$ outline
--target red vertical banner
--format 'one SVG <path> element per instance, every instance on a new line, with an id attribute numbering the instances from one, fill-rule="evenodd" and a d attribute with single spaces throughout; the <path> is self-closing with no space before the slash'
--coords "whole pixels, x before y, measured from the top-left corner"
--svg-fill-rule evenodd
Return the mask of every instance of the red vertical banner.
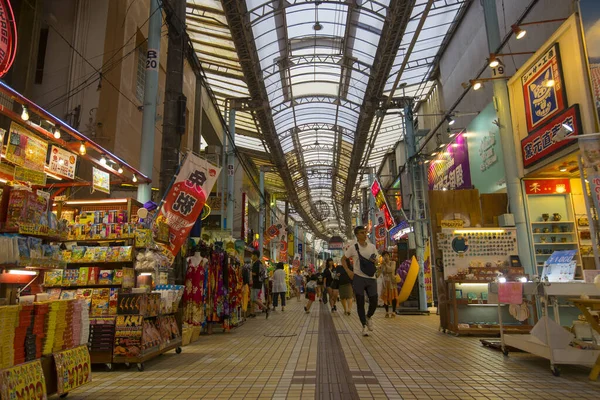
<path id="1" fill-rule="evenodd" d="M 169 249 L 172 254 L 176 255 L 188 236 L 191 229 L 197 220 L 216 181 L 221 169 L 189 152 L 174 182 L 165 198 L 155 221 L 155 227 L 162 222 L 167 224 L 169 231 Z"/>

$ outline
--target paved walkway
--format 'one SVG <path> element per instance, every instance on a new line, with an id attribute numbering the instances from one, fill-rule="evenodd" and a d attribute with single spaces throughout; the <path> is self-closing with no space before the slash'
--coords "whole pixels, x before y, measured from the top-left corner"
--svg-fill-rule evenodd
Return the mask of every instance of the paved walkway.
<path id="1" fill-rule="evenodd" d="M 600 399 L 600 383 L 587 380 L 588 368 L 563 365 L 560 378 L 554 377 L 550 372 L 548 361 L 523 353 L 511 353 L 507 359 L 499 352 L 483 347 L 476 338 L 454 337 L 438 332 L 438 316 L 399 316 L 394 319 L 385 319 L 383 309 L 378 309 L 374 317 L 375 331 L 367 338 L 360 336 L 360 324 L 355 309 L 350 317 L 340 312 L 331 314 L 324 306 L 313 305 L 311 314 L 304 314 L 301 301 L 290 300 L 285 312 L 276 311 L 266 321 L 263 314 L 230 333 L 205 336 L 178 355 L 172 352 L 146 363 L 144 373 L 118 365 L 113 372 L 94 371 L 92 383 L 69 394 L 70 400 L 187 399 L 373 399 Z"/>

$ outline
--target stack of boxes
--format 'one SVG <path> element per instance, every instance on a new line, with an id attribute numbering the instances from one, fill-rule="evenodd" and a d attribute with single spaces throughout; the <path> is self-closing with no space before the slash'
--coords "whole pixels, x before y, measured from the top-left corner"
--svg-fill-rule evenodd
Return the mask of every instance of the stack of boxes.
<path id="1" fill-rule="evenodd" d="M 41 358 L 43 350 L 43 345 L 45 337 L 46 318 L 48 314 L 50 306 L 50 302 L 40 302 L 35 304 L 33 316 L 32 331 L 32 335 L 35 339 L 35 356 L 33 359 Z"/>
<path id="2" fill-rule="evenodd" d="M 81 327 L 79 339 L 79 345 L 87 345 L 90 337 L 90 326 L 89 309 L 89 305 L 85 299 L 81 299 L 77 301 L 81 304 Z"/>
<path id="3" fill-rule="evenodd" d="M 89 339 L 89 352 L 105 352 L 112 353 L 113 349 L 115 333 L 115 317 L 99 317 L 95 318 L 91 318 L 89 325 L 90 332 Z"/>
<path id="4" fill-rule="evenodd" d="M 26 306 L 21 306 L 18 315 L 18 320 L 13 343 L 14 343 L 14 365 L 21 364 L 28 360 L 25 353 L 31 353 L 31 345 L 32 347 L 31 339 L 27 340 L 31 331 L 31 327 L 33 310 L 33 305 L 24 305 Z M 35 353 L 35 343 L 33 343 L 33 350 Z"/>
<path id="5" fill-rule="evenodd" d="M 17 304 L 12 306 L 4 306 L 0 307 L 0 369 L 8 368 L 14 365 L 15 352 L 13 346 L 15 338 L 15 330 L 18 325 L 20 307 Z"/>

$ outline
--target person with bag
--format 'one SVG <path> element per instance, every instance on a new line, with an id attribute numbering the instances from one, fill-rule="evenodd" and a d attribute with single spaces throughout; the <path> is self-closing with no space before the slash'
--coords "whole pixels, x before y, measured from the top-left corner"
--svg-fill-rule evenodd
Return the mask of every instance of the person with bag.
<path id="1" fill-rule="evenodd" d="M 281 311 L 285 311 L 284 310 L 286 299 L 287 289 L 286 278 L 286 274 L 284 270 L 284 263 L 282 262 L 277 263 L 275 272 L 273 274 L 273 311 L 275 311 L 278 306 L 278 299 L 281 299 Z"/>
<path id="2" fill-rule="evenodd" d="M 309 281 L 306 285 L 306 295 L 308 300 L 307 304 L 304 308 L 304 309 L 307 314 L 310 313 L 310 309 L 312 305 L 316 298 L 317 278 L 318 277 L 314 274 L 309 277 Z"/>
<path id="3" fill-rule="evenodd" d="M 376 270 L 377 272 L 376 261 L 378 256 L 378 252 L 374 244 L 367 241 L 367 236 L 366 229 L 362 226 L 358 226 L 353 230 L 357 241 L 352 241 L 345 246 L 342 264 L 347 273 L 353 280 L 353 287 L 356 299 L 358 315 L 363 327 L 362 330 L 362 336 L 368 336 L 370 331 L 374 330 L 372 318 L 376 310 L 378 300 Z M 369 309 L 365 316 L 365 291 L 369 300 Z M 353 265 L 353 271 L 349 267 L 349 259 L 352 259 Z"/>
<path id="4" fill-rule="evenodd" d="M 380 297 L 383 302 L 386 313 L 385 318 L 395 318 L 396 314 L 397 298 L 398 300 L 397 279 L 401 277 L 396 274 L 396 268 L 395 264 L 391 259 L 390 253 L 387 250 L 382 252 L 383 261 L 381 267 L 381 275 L 383 279 L 382 291 Z M 389 306 L 392 305 L 392 313 L 389 312 Z"/>
<path id="5" fill-rule="evenodd" d="M 255 306 L 257 306 L 262 310 L 267 310 L 265 306 L 260 299 L 260 293 L 263 288 L 264 276 L 262 270 L 263 265 L 260 260 L 260 250 L 254 250 L 252 254 L 251 281 L 252 281 L 251 298 L 251 312 L 248 317 L 256 317 L 255 310 Z"/>

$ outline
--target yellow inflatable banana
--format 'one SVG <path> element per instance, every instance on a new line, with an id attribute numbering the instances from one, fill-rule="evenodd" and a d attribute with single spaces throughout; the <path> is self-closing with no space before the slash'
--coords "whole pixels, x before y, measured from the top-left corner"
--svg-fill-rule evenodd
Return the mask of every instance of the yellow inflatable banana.
<path id="1" fill-rule="evenodd" d="M 411 264 L 401 289 L 398 296 L 397 304 L 400 304 L 408 299 L 412 291 L 418 275 L 419 271 L 419 265 L 415 257 L 413 255 L 411 262 Z"/>

